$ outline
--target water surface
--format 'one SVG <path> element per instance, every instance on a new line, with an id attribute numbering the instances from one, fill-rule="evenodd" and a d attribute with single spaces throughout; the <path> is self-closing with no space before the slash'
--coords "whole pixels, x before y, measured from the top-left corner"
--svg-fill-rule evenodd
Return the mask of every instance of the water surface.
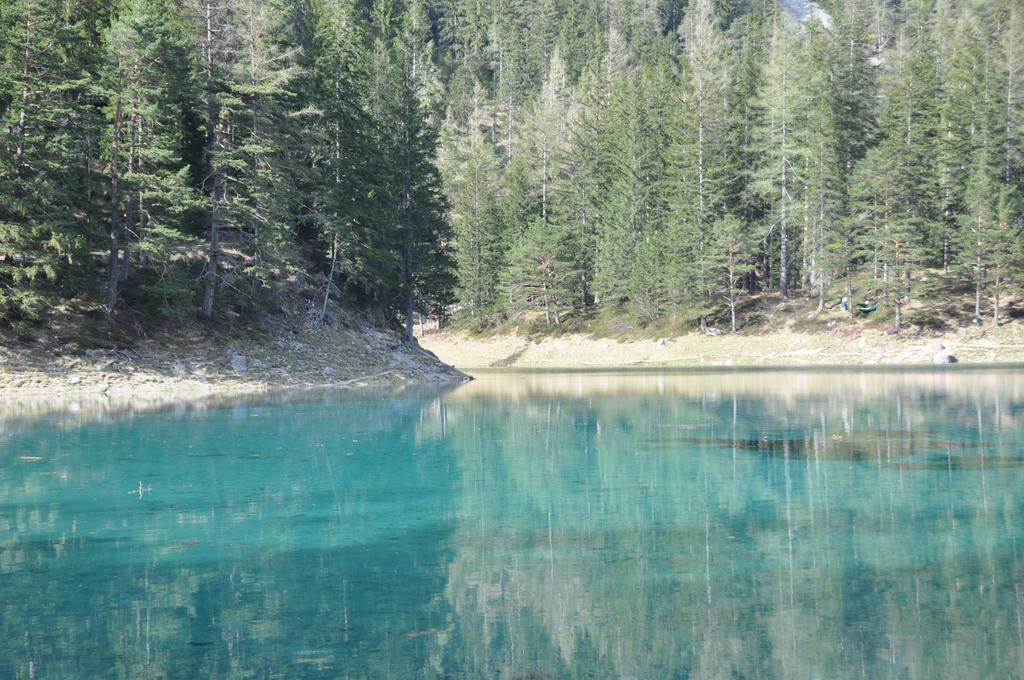
<path id="1" fill-rule="evenodd" d="M 628 677 L 887 678 L 1020 677 L 1024 671 L 1024 370 L 1004 369 L 888 372 L 723 371 L 719 372 L 491 373 L 451 391 L 302 395 L 123 414 L 88 407 L 42 416 L 11 412 L 0 426 L 0 678 L 142 677 Z"/>

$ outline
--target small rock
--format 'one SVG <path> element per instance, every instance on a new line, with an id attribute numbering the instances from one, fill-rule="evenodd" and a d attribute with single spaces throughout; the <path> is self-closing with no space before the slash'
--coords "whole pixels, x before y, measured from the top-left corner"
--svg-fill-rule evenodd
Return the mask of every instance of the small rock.
<path id="1" fill-rule="evenodd" d="M 232 353 L 230 357 L 230 362 L 233 370 L 238 373 L 241 373 L 246 371 L 248 367 L 248 363 L 246 358 L 243 354 Z"/>
<path id="2" fill-rule="evenodd" d="M 952 364 L 958 362 L 957 358 L 951 353 L 944 351 L 940 351 L 933 356 L 933 364 Z"/>
<path id="3" fill-rule="evenodd" d="M 720 332 L 717 328 L 708 328 L 706 331 L 706 335 L 711 336 L 717 336 L 721 333 Z"/>
<path id="4" fill-rule="evenodd" d="M 76 385 L 80 383 L 81 382 L 81 378 L 77 376 L 69 376 L 67 379 L 68 384 L 72 385 Z"/>
<path id="5" fill-rule="evenodd" d="M 325 367 L 323 370 L 323 374 L 328 377 L 334 376 L 336 372 L 334 368 L 329 367 Z"/>
<path id="6" fill-rule="evenodd" d="M 98 387 L 100 393 L 105 394 L 109 391 L 110 387 L 109 384 L 105 383 L 101 383 Z"/>

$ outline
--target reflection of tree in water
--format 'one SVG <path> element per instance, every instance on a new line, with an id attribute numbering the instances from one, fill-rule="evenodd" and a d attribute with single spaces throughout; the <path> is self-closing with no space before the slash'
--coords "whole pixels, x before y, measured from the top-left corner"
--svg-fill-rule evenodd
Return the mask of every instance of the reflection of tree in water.
<path id="1" fill-rule="evenodd" d="M 45 456 L 35 467 L 5 467 L 0 483 L 0 560 L 5 592 L 0 611 L 0 677 L 27 676 L 30 662 L 37 677 L 243 677 L 325 675 L 414 676 L 444 622 L 446 606 L 440 598 L 449 539 L 451 468 L 435 447 L 440 434 L 438 402 L 411 400 L 292 404 L 284 411 L 246 406 L 206 413 L 167 414 L 65 430 L 23 423 L 7 448 L 30 446 Z M 125 492 L 140 476 L 154 487 L 144 500 Z"/>
<path id="2" fill-rule="evenodd" d="M 1022 433 L 1022 402 L 1004 400 L 997 411 L 986 395 L 972 401 L 939 392 L 906 392 L 881 400 L 735 398 L 720 394 L 708 399 L 643 397 L 503 399 L 489 396 L 462 400 L 449 412 L 449 433 L 458 452 L 462 491 L 447 593 L 455 614 L 444 651 L 448 664 L 466 663 L 469 674 L 519 676 L 728 677 L 881 677 L 1010 676 L 1024 671 L 1020 599 L 1021 563 L 1015 554 L 1024 495 L 1017 460 Z"/>
<path id="3" fill-rule="evenodd" d="M 25 676 L 31 659 L 38 677 L 167 677 L 328 676 L 564 677 L 1015 676 L 1024 668 L 1019 558 L 1024 473 L 1018 468 L 1024 399 L 1019 392 L 972 391 L 958 382 L 957 392 L 888 386 L 883 393 L 846 396 L 826 390 L 782 398 L 750 389 L 734 396 L 719 385 L 710 393 L 642 390 L 596 396 L 503 395 L 288 404 L 274 410 L 245 404 L 201 414 L 171 413 L 58 428 L 25 420 L 7 431 L 0 480 L 0 567 L 6 595 L 0 604 L 0 676 Z M 143 498 L 127 494 L 141 479 L 154 490 Z M 11 462 L 25 452 L 41 460 Z"/>

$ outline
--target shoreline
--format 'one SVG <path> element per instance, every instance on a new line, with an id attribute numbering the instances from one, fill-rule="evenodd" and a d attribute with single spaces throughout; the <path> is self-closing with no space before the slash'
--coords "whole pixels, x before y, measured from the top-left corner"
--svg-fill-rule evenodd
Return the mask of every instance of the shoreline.
<path id="1" fill-rule="evenodd" d="M 997 328 L 969 328 L 938 335 L 897 336 L 876 330 L 860 330 L 854 335 L 839 333 L 806 333 L 786 331 L 756 335 L 727 334 L 711 336 L 695 333 L 658 339 L 597 337 L 579 334 L 540 337 L 511 334 L 476 336 L 460 331 L 443 331 L 428 333 L 419 339 L 422 346 L 461 370 L 512 368 L 584 370 L 588 369 L 688 367 L 727 368 L 923 367 L 941 365 L 992 365 L 1024 363 L 1024 326 L 1016 325 Z"/>
<path id="2" fill-rule="evenodd" d="M 900 337 L 869 329 L 850 337 L 837 333 L 803 333 L 784 331 L 770 334 L 705 336 L 696 333 L 659 339 L 594 337 L 580 334 L 538 337 L 510 334 L 475 336 L 459 331 L 434 331 L 409 344 L 393 332 L 364 327 L 312 332 L 288 341 L 259 339 L 243 345 L 237 337 L 223 343 L 201 342 L 144 343 L 127 350 L 82 350 L 72 347 L 0 346 L 0 411 L 50 412 L 96 402 L 99 411 L 158 408 L 178 403 L 250 397 L 274 393 L 454 385 L 471 380 L 474 370 L 484 374 L 505 369 L 578 372 L 629 369 L 724 369 L 760 371 L 814 369 L 934 369 L 940 356 L 952 355 L 957 361 L 948 368 L 1024 366 L 1024 327 L 1016 325 L 995 329 L 969 328 L 943 335 Z"/>
<path id="3" fill-rule="evenodd" d="M 87 402 L 143 408 L 218 398 L 242 397 L 289 391 L 340 390 L 363 388 L 395 388 L 455 384 L 471 379 L 414 342 L 409 343 L 393 330 L 355 323 L 301 332 L 254 332 L 220 336 L 182 334 L 159 341 L 147 339 L 125 349 L 86 349 L 73 342 L 0 343 L 0 410 L 7 412 L 22 404 L 36 404 L 30 411 L 57 409 L 61 403 L 70 407 Z"/>

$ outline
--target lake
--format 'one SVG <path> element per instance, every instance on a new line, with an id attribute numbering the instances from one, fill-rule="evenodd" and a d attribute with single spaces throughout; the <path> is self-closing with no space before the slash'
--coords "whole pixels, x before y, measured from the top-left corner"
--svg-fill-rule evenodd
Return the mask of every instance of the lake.
<path id="1" fill-rule="evenodd" d="M 0 427 L 0 678 L 372 677 L 631 678 L 857 678 L 1019 677 L 1024 675 L 1024 369 L 865 371 L 494 372 L 454 389 L 290 394 L 127 412 L 86 404 L 40 414 L 9 406 Z"/>

